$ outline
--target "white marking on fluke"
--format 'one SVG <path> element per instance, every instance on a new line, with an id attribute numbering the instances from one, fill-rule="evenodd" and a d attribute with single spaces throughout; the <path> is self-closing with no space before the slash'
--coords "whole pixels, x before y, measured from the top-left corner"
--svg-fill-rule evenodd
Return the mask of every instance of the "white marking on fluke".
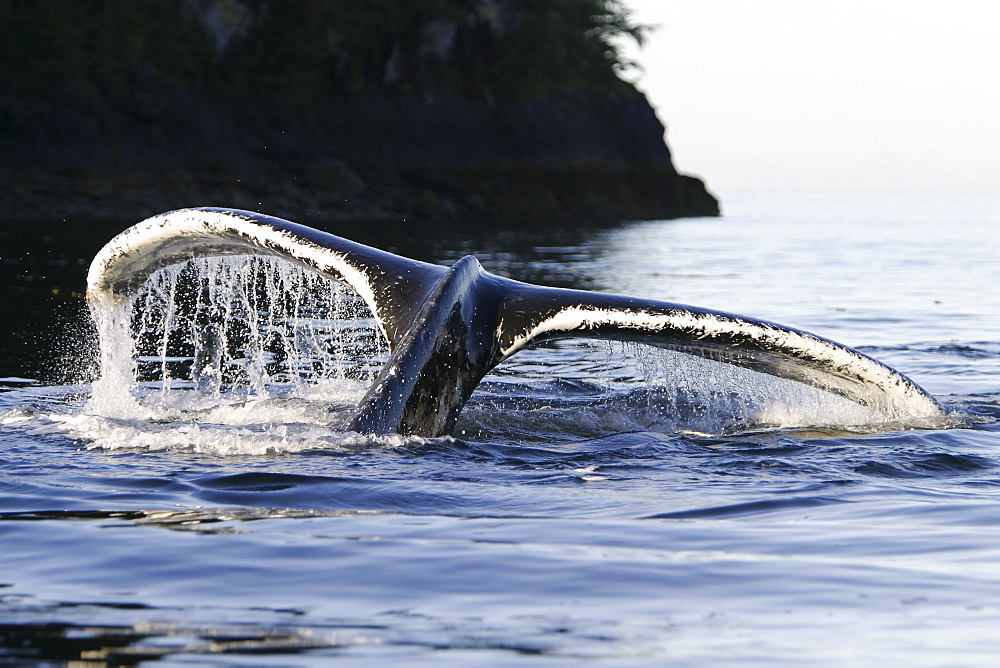
<path id="1" fill-rule="evenodd" d="M 941 408 L 931 396 L 903 375 L 866 355 L 824 338 L 770 322 L 686 305 L 526 284 L 486 273 L 472 257 L 463 258 L 451 268 L 415 261 L 284 220 L 249 211 L 211 208 L 178 210 L 147 219 L 118 235 L 97 254 L 89 269 L 87 297 L 95 306 L 125 302 L 154 270 L 199 256 L 258 254 L 279 256 L 342 282 L 354 289 L 370 308 L 390 347 L 390 358 L 359 406 L 351 428 L 367 433 L 398 433 L 434 436 L 449 433 L 474 388 L 496 364 L 527 347 L 549 339 L 579 337 L 635 341 L 706 358 L 805 383 L 877 409 L 891 419 L 941 416 Z"/>

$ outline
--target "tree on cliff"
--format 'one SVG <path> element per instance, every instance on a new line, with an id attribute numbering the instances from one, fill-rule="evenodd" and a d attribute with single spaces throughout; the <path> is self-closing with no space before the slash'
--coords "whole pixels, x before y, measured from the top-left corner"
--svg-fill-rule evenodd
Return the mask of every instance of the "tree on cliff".
<path id="1" fill-rule="evenodd" d="M 307 0 L 271 3 L 265 0 L 74 0 L 4 0 L 0 5 L 0 86 L 22 90 L 64 84 L 92 84 L 106 90 L 127 86 L 131 78 L 152 73 L 171 82 L 222 92 L 273 96 L 301 102 L 327 94 L 362 94 L 377 91 L 432 95 L 447 91 L 465 95 L 505 97 L 573 90 L 606 90 L 620 83 L 615 75 L 627 66 L 616 45 L 622 36 L 641 40 L 646 28 L 633 24 L 626 8 L 617 0 Z"/>
<path id="2" fill-rule="evenodd" d="M 659 120 L 643 95 L 619 76 L 629 67 L 618 47 L 624 39 L 642 40 L 646 28 L 635 24 L 620 0 L 55 0 L 0 0 L 0 208 L 19 218 L 139 216 L 197 201 L 263 209 L 279 215 L 375 219 L 604 220 L 717 214 L 718 206 L 700 181 L 676 173 Z"/>

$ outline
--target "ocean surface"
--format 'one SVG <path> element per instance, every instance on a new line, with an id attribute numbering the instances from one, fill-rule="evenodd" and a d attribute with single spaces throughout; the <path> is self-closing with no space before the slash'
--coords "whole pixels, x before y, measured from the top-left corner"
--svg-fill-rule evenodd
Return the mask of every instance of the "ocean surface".
<path id="1" fill-rule="evenodd" d="M 446 265 L 472 252 L 490 272 L 534 282 L 686 303 L 772 320 L 839 341 L 895 367 L 937 397 L 948 413 L 940 419 L 884 417 L 793 383 L 645 347 L 567 340 L 517 354 L 485 379 L 450 437 L 364 436 L 344 430 L 344 418 L 384 356 L 384 346 L 351 294 L 275 263 L 239 258 L 159 273 L 100 345 L 80 303 L 90 248 L 10 245 L 2 251 L 8 353 L 0 383 L 0 664 L 88 662 L 74 665 L 564 665 L 995 665 L 1000 648 L 1000 210 L 996 194 L 724 193 L 722 218 L 622 223 L 606 229 L 475 230 L 404 234 L 364 229 L 359 241 Z M 206 303 L 223 304 L 230 337 L 245 342 L 217 376 L 187 378 L 193 352 L 183 338 L 202 321 L 179 311 L 193 279 Z"/>

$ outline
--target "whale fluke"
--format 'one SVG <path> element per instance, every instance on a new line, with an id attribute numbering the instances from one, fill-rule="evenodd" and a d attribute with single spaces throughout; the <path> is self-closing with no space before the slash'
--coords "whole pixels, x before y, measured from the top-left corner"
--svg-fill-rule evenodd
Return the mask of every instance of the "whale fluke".
<path id="1" fill-rule="evenodd" d="M 333 278 L 351 287 L 367 304 L 389 345 L 390 357 L 358 407 L 350 428 L 367 434 L 397 433 L 436 436 L 449 433 L 476 386 L 493 367 L 525 347 L 556 338 L 581 337 L 640 342 L 705 358 L 804 383 L 899 416 L 939 416 L 942 410 L 931 396 L 899 372 L 855 350 L 813 334 L 765 321 L 686 305 L 527 284 L 487 273 L 472 255 L 448 267 L 408 259 L 291 222 L 253 212 L 219 208 L 182 209 L 149 218 L 118 235 L 99 252 L 89 268 L 87 298 L 93 302 L 124 302 L 155 270 L 196 257 L 247 254 L 276 255 Z"/>

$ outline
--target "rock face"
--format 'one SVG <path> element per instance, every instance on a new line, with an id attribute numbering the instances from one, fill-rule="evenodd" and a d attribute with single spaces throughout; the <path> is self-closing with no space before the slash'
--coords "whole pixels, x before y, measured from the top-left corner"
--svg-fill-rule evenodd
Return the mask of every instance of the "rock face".
<path id="1" fill-rule="evenodd" d="M 312 224 L 341 220 L 425 219 L 457 222 L 585 222 L 718 214 L 718 204 L 699 180 L 676 173 L 663 137 L 663 128 L 644 96 L 617 77 L 607 59 L 560 73 L 561 62 L 547 56 L 551 41 L 518 34 L 541 20 L 530 2 L 479 2 L 476 9 L 456 11 L 457 1 L 440 0 L 438 10 L 374 20 L 357 7 L 389 10 L 407 3 L 366 0 L 355 3 L 302 2 L 317 13 L 312 18 L 277 15 L 274 3 L 228 0 L 173 2 L 81 2 L 69 5 L 90 10 L 73 16 L 65 3 L 26 3 L 31 9 L 0 7 L 0 33 L 17 34 L 14 45 L 1 34 L 0 109 L 0 207 L 6 220 L 117 219 L 128 221 L 181 206 L 218 205 L 258 210 Z M 572 52 L 585 53 L 593 34 L 582 29 L 570 33 Z M 106 44 L 111 40 L 146 44 L 120 53 Z M 564 3 L 621 11 L 605 2 L 578 0 Z M 342 36 L 376 29 L 356 46 Z M 524 57 L 539 66 L 514 77 Z M 175 55 L 168 59 L 160 47 L 172 38 Z M 63 42 L 58 50 L 44 47 L 53 34 Z M 95 43 L 110 49 L 92 56 Z"/>

